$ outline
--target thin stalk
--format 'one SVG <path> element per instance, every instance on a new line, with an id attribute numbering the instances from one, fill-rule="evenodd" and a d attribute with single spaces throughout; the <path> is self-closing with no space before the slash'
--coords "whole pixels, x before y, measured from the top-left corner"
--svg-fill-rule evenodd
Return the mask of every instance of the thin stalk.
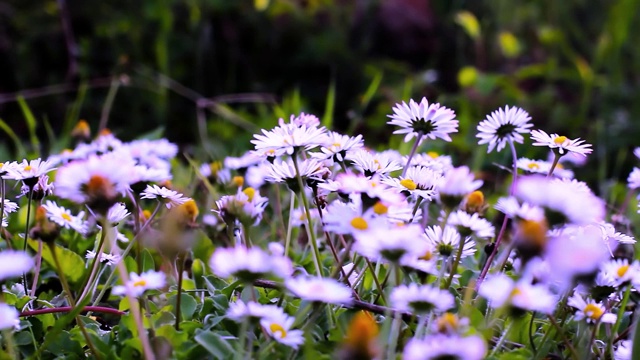
<path id="1" fill-rule="evenodd" d="M 418 197 L 418 198 L 416 201 L 416 203 L 413 208 L 411 217 L 409 221 L 410 225 L 412 223 L 422 202 L 423 198 L 422 197 Z M 425 215 L 423 212 L 422 216 L 424 217 Z"/>
<path id="2" fill-rule="evenodd" d="M 411 164 L 411 161 L 416 152 L 421 140 L 423 136 L 423 132 L 418 132 L 418 135 L 409 155 L 401 176 L 404 177 Z"/>
<path id="3" fill-rule="evenodd" d="M 507 325 L 498 341 L 489 355 L 488 358 L 492 358 L 502 346 L 504 343 L 509 332 L 510 331 L 513 324 L 513 321 Z"/>
<path id="4" fill-rule="evenodd" d="M 610 340 L 608 343 L 608 350 L 611 355 L 612 353 L 613 343 L 613 339 L 615 339 L 624 315 L 625 309 L 629 300 L 632 286 L 631 284 L 628 284 L 619 308 L 616 321 L 612 329 L 611 334 Z"/>
<path id="5" fill-rule="evenodd" d="M 575 360 L 579 360 L 580 358 L 577 352 L 569 340 L 564 333 L 564 332 L 555 319 L 552 315 L 548 315 L 549 319 L 552 325 L 556 328 L 557 332 L 561 337 L 566 347 L 570 350 L 572 358 Z"/>
<path id="6" fill-rule="evenodd" d="M 297 154 L 294 153 L 292 157 L 298 181 L 300 196 L 305 212 L 307 223 L 307 231 L 309 238 L 309 242 L 311 243 L 313 259 L 317 274 L 319 277 L 323 277 L 320 262 L 320 256 L 318 248 L 312 221 L 308 201 L 304 192 L 304 185 L 301 174 L 299 168 L 297 158 Z"/>
<path id="7" fill-rule="evenodd" d="M 79 302 L 86 296 L 93 287 L 93 282 L 98 270 L 99 266 L 99 258 L 101 257 L 102 251 L 106 237 L 107 230 L 107 226 L 103 223 L 99 242 L 96 249 L 95 256 L 90 267 L 90 271 L 89 275 L 81 288 L 83 289 Z"/>
<path id="8" fill-rule="evenodd" d="M 452 283 L 454 276 L 457 272 L 457 268 L 460 262 L 466 241 L 466 237 L 462 236 L 460 238 L 459 247 L 451 267 L 450 274 L 445 284 L 444 289 L 449 289 Z"/>
<path id="9" fill-rule="evenodd" d="M 291 195 L 290 201 L 289 214 L 288 225 L 286 230 L 285 247 L 285 253 L 284 251 L 285 256 L 289 256 L 289 252 L 291 241 L 292 231 L 293 227 L 292 225 L 294 208 L 295 206 L 295 194 L 292 190 Z"/>
<path id="10" fill-rule="evenodd" d="M 56 248 L 54 243 L 48 243 L 51 251 L 58 275 L 64 290 L 67 296 L 68 301 L 73 309 L 76 305 L 69 284 L 63 271 L 57 253 Z M 76 322 L 85 339 L 88 346 L 90 350 L 96 359 L 100 359 L 101 358 L 99 354 L 93 344 L 87 332 L 81 319 L 76 315 Z"/>
<path id="11" fill-rule="evenodd" d="M 241 324 L 239 338 L 236 349 L 234 359 L 237 360 L 242 360 L 244 357 L 245 345 L 248 331 L 249 327 L 249 317 L 245 318 Z"/>
<path id="12" fill-rule="evenodd" d="M 23 247 L 23 251 L 26 253 L 29 234 L 29 230 L 30 226 L 29 221 L 31 209 L 31 205 L 33 196 L 33 187 L 32 185 L 29 189 L 27 209 L 27 214 L 25 228 Z M 25 291 L 28 289 L 27 279 L 26 277 L 26 273 L 23 273 L 23 284 Z M 4 200 L 3 203 L 4 205 Z"/>
<path id="13" fill-rule="evenodd" d="M 0 231 L 4 230 L 1 225 L 3 218 L 4 220 L 5 200 L 5 180 L 1 175 L 0 178 Z M 12 245 L 8 238 L 6 242 L 9 249 L 12 249 Z M 1 235 L 0 233 L 0 239 L 1 237 L 2 233 Z"/>
<path id="14" fill-rule="evenodd" d="M 534 338 L 534 334 L 533 330 L 535 317 L 536 315 L 536 311 L 532 312 L 531 317 L 529 324 L 528 331 L 529 329 L 529 341 L 532 348 L 533 354 L 534 356 L 537 355 L 537 349 L 535 345 Z"/>
<path id="15" fill-rule="evenodd" d="M 373 266 L 369 260 L 365 257 L 363 258 L 365 259 L 368 269 L 371 271 L 374 282 L 377 288 L 378 288 L 379 294 L 378 298 L 381 299 L 385 306 L 387 304 L 386 299 L 384 294 L 384 290 L 377 276 L 377 273 L 373 267 Z M 384 286 L 384 281 L 383 284 Z M 376 301 L 378 300 L 377 298 Z"/>
<path id="16" fill-rule="evenodd" d="M 178 332 L 180 329 L 181 305 L 182 286 L 184 267 L 186 261 L 185 257 L 181 255 L 182 256 L 178 256 L 177 261 L 176 267 L 178 268 L 178 278 L 177 285 L 178 287 L 177 292 L 176 307 L 176 311 L 175 318 L 176 316 L 175 328 Z"/>
<path id="17" fill-rule="evenodd" d="M 558 163 L 562 155 L 554 151 L 554 158 L 551 166 L 549 171 L 547 175 L 547 177 L 551 177 L 554 171 L 554 170 Z"/>
<path id="18" fill-rule="evenodd" d="M 34 277 L 30 293 L 31 298 L 35 297 L 36 290 L 38 285 L 39 276 L 41 268 L 42 262 L 42 257 L 43 245 L 42 241 L 38 241 L 38 255 L 36 258 L 35 268 L 34 273 Z"/>

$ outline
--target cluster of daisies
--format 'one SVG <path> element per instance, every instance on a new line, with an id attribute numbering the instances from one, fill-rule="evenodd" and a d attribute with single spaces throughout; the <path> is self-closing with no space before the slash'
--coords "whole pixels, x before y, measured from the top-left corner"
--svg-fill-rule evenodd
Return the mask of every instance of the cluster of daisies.
<path id="1" fill-rule="evenodd" d="M 635 315 L 629 306 L 640 286 L 640 263 L 631 256 L 634 242 L 624 208 L 608 215 L 606 204 L 585 183 L 575 179 L 571 169 L 583 165 L 593 148 L 584 141 L 536 129 L 527 111 L 510 106 L 494 111 L 477 125 L 479 145 L 488 145 L 488 151 L 510 151 L 514 162 L 494 171 L 508 173 L 507 182 L 491 203 L 485 198 L 482 179 L 450 156 L 424 150 L 434 141 L 450 142 L 458 129 L 455 111 L 424 99 L 395 105 L 388 124 L 412 146 L 407 156 L 395 150 L 376 151 L 366 147 L 362 136 L 347 136 L 324 128 L 316 116 L 304 113 L 280 120 L 275 128 L 253 135 L 253 149 L 240 156 L 191 167 L 191 183 L 178 188 L 171 182 L 178 147 L 164 140 L 122 142 L 108 132 L 47 159 L 0 163 L 2 227 L 17 228 L 19 203 L 27 207 L 26 231 L 14 235 L 0 252 L 0 283 L 8 290 L 36 299 L 45 244 L 55 254 L 62 234 L 75 234 L 91 241 L 85 253 L 87 277 L 82 292 L 73 295 L 58 264 L 54 264 L 70 305 L 101 299 L 118 274 L 112 296 L 154 300 L 171 286 L 181 291 L 184 277 L 199 275 L 184 269 L 185 260 L 204 256 L 193 251 L 196 234 L 205 234 L 216 244 L 205 272 L 238 287 L 229 293 L 224 318 L 239 324 L 236 350 L 250 358 L 262 340 L 271 346 L 260 347 L 260 355 L 284 349 L 294 357 L 305 344 L 324 339 L 333 328 L 343 332 L 336 354 L 339 358 L 390 359 L 401 353 L 404 359 L 478 359 L 513 351 L 532 358 L 541 347 L 559 357 L 631 359 L 630 331 Z M 127 257 L 139 257 L 141 247 L 155 250 L 166 263 L 148 271 L 128 272 L 124 264 Z M 0 329 L 20 329 L 20 309 L 0 302 Z M 527 136 L 550 155 L 544 159 L 518 158 L 517 151 Z M 523 318 L 528 322 L 529 342 L 513 342 L 511 331 Z M 640 187 L 640 168 L 635 168 L 628 179 L 630 192 Z M 325 334 L 318 337 L 316 324 L 324 324 Z M 142 347 L 149 346 L 147 336 L 142 336 Z M 198 208 L 211 208 L 200 217 Z"/>

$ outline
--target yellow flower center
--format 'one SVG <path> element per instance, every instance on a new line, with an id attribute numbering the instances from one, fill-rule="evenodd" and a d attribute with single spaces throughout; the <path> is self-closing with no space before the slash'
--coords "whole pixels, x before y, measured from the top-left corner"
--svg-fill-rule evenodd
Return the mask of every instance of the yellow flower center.
<path id="1" fill-rule="evenodd" d="M 546 244 L 547 240 L 547 226 L 545 221 L 540 222 L 532 220 L 523 220 L 518 223 L 519 236 L 520 240 L 531 245 L 541 248 Z"/>
<path id="2" fill-rule="evenodd" d="M 510 298 L 512 298 L 514 297 L 522 294 L 522 292 L 519 288 L 515 287 L 514 288 L 511 292 L 510 294 Z"/>
<path id="3" fill-rule="evenodd" d="M 193 199 L 189 199 L 184 203 L 179 206 L 178 209 L 180 212 L 185 218 L 185 219 L 194 222 L 197 217 L 199 213 L 199 210 L 196 203 Z"/>
<path id="4" fill-rule="evenodd" d="M 373 162 L 375 162 L 373 163 L 377 165 L 377 170 L 380 170 L 381 168 L 381 166 L 379 160 L 375 159 L 374 160 Z"/>
<path id="5" fill-rule="evenodd" d="M 339 143 L 334 143 L 333 142 L 332 147 L 338 148 L 342 145 Z"/>
<path id="6" fill-rule="evenodd" d="M 235 186 L 240 187 L 242 187 L 244 184 L 244 178 L 241 176 L 234 176 L 232 180 L 232 182 Z"/>
<path id="7" fill-rule="evenodd" d="M 138 279 L 140 280 L 134 282 L 133 285 L 135 287 L 143 287 L 147 285 L 147 284 L 146 280 L 142 279 Z"/>
<path id="8" fill-rule="evenodd" d="M 69 222 L 72 220 L 71 216 L 67 213 L 62 213 L 61 217 L 66 221 Z"/>
<path id="9" fill-rule="evenodd" d="M 32 166 L 28 165 L 24 167 L 24 171 L 29 171 L 33 169 Z"/>
<path id="10" fill-rule="evenodd" d="M 400 181 L 400 184 L 409 190 L 415 190 L 417 187 L 417 185 L 413 180 L 409 179 L 404 179 Z"/>
<path id="11" fill-rule="evenodd" d="M 243 193 L 248 197 L 249 201 L 252 201 L 255 195 L 256 191 L 251 187 L 249 187 L 245 189 L 244 188 Z"/>
<path id="12" fill-rule="evenodd" d="M 584 308 L 583 312 L 590 318 L 594 320 L 598 320 L 603 315 L 604 311 L 598 306 L 596 304 L 590 303 Z"/>
<path id="13" fill-rule="evenodd" d="M 222 164 L 220 161 L 217 161 L 210 163 L 209 166 L 212 174 L 217 174 L 222 168 Z"/>
<path id="14" fill-rule="evenodd" d="M 562 145 L 564 142 L 568 140 L 569 139 L 565 136 L 557 136 L 553 141 L 554 143 L 558 145 Z"/>
<path id="15" fill-rule="evenodd" d="M 526 166 L 530 169 L 533 170 L 537 170 L 541 167 L 536 163 L 530 163 Z"/>
<path id="16" fill-rule="evenodd" d="M 355 217 L 357 218 L 352 219 L 350 223 L 353 228 L 360 230 L 364 230 L 368 229 L 368 224 L 366 220 L 364 218 L 360 217 Z"/>
<path id="17" fill-rule="evenodd" d="M 427 261 L 431 260 L 433 257 L 433 253 L 431 251 L 427 251 L 420 259 Z"/>
<path id="18" fill-rule="evenodd" d="M 483 206 L 485 201 L 483 192 L 478 190 L 477 190 L 468 195 L 467 202 L 467 206 L 475 208 Z"/>
<path id="19" fill-rule="evenodd" d="M 388 209 L 388 207 L 381 202 L 379 200 L 373 207 L 374 213 L 376 213 L 378 215 L 382 215 L 387 213 Z"/>
<path id="20" fill-rule="evenodd" d="M 287 332 L 286 331 L 281 325 L 274 323 L 273 322 L 270 326 L 270 329 L 271 331 L 274 335 L 278 335 L 281 339 L 285 338 L 287 336 Z"/>
<path id="21" fill-rule="evenodd" d="M 438 332 L 447 332 L 451 330 L 456 329 L 458 326 L 458 319 L 456 315 L 448 312 L 439 317 L 436 324 Z"/>
<path id="22" fill-rule="evenodd" d="M 623 277 L 627 272 L 630 266 L 628 265 L 624 265 L 619 268 L 618 267 L 617 273 L 618 277 Z"/>
<path id="23" fill-rule="evenodd" d="M 427 151 L 427 155 L 432 158 L 435 159 L 436 159 L 440 156 L 439 155 L 437 152 L 433 151 L 429 151 L 428 153 Z"/>
<path id="24" fill-rule="evenodd" d="M 372 315 L 364 311 L 359 311 L 352 319 L 347 330 L 344 342 L 346 346 L 353 350 L 355 353 L 362 354 L 367 354 L 371 356 L 363 357 L 361 358 L 374 358 L 376 355 L 371 353 L 372 346 L 377 338 L 379 331 L 378 325 Z"/>

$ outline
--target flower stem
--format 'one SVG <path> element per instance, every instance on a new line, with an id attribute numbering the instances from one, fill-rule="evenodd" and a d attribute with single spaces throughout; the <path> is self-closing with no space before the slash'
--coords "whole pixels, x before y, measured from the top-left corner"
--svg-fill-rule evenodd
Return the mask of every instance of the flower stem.
<path id="1" fill-rule="evenodd" d="M 506 327 L 503 332 L 501 336 L 495 345 L 493 349 L 489 355 L 488 358 L 492 358 L 496 353 L 501 348 L 504 343 L 509 332 L 510 331 L 513 324 L 513 319 Z"/>
<path id="2" fill-rule="evenodd" d="M 23 251 L 26 253 L 29 234 L 29 230 L 30 226 L 29 221 L 30 216 L 32 199 L 33 195 L 33 187 L 29 187 L 28 201 L 27 208 L 27 214 L 25 226 L 25 230 L 23 246 Z M 26 273 L 24 273 L 23 276 L 23 283 L 25 291 L 28 289 L 27 279 L 26 277 Z M 4 205 L 4 200 L 3 203 Z"/>
<path id="3" fill-rule="evenodd" d="M 411 164 L 411 161 L 416 152 L 421 140 L 423 136 L 423 132 L 418 132 L 415 143 L 414 144 L 409 155 L 401 176 L 404 177 Z"/>
<path id="4" fill-rule="evenodd" d="M 284 255 L 289 257 L 289 252 L 291 240 L 292 232 L 292 224 L 295 202 L 295 194 L 292 190 L 290 200 L 289 214 L 288 225 L 286 230 L 285 249 Z"/>
<path id="5" fill-rule="evenodd" d="M 563 155 L 557 154 L 559 153 L 554 152 L 554 158 L 551 166 L 549 171 L 547 175 L 547 177 L 551 177 L 558 163 L 560 158 Z"/>
<path id="6" fill-rule="evenodd" d="M 184 267 L 186 259 L 183 255 L 179 255 L 176 261 L 177 261 L 176 267 L 178 268 L 177 292 L 176 307 L 176 312 L 175 316 L 176 320 L 175 324 L 175 328 L 178 332 L 180 329 L 181 303 L 182 286 Z"/>
<path id="7" fill-rule="evenodd" d="M 37 289 L 39 276 L 41 268 L 42 262 L 42 257 L 43 245 L 42 241 L 38 241 L 38 253 L 36 257 L 35 268 L 34 273 L 34 277 L 30 293 L 30 297 L 35 297 L 35 294 Z"/>
<path id="8" fill-rule="evenodd" d="M 608 350 L 612 355 L 613 339 L 616 338 L 618 330 L 622 321 L 624 315 L 625 309 L 629 300 L 632 286 L 633 285 L 629 284 L 624 294 L 617 314 L 617 318 L 615 323 L 611 331 L 611 335 L 610 340 L 608 343 Z"/>
<path id="9" fill-rule="evenodd" d="M 83 291 L 80 297 L 79 303 L 88 294 L 93 287 L 93 281 L 95 276 L 96 276 L 99 265 L 99 258 L 101 257 L 102 251 L 106 237 L 107 228 L 105 224 L 103 224 L 98 245 L 96 249 L 95 256 L 92 262 L 89 275 L 85 281 L 82 287 Z"/>
<path id="10" fill-rule="evenodd" d="M 467 238 L 461 235 L 460 240 L 457 252 L 451 267 L 450 274 L 443 288 L 448 290 L 452 283 L 454 276 L 457 272 L 457 268 L 461 260 L 462 255 L 466 241 Z"/>

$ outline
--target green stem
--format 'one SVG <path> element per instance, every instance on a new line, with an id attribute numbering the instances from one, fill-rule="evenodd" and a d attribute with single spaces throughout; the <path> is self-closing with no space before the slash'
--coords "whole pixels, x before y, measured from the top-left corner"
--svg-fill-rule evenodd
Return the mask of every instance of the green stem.
<path id="1" fill-rule="evenodd" d="M 462 236 L 461 235 L 458 250 L 456 254 L 456 256 L 452 264 L 449 277 L 448 278 L 443 289 L 449 289 L 452 283 L 454 276 L 457 272 L 457 268 L 460 262 L 466 241 L 466 237 Z"/>
<path id="2" fill-rule="evenodd" d="M 57 249 L 54 243 L 47 243 L 51 251 L 58 275 L 70 305 L 74 309 L 76 305 L 72 295 L 71 289 L 64 273 L 57 254 Z M 99 354 L 93 344 L 86 330 L 82 321 L 79 316 L 76 316 L 76 322 L 85 339 L 88 346 L 91 352 L 97 360 L 101 358 Z"/>
<path id="3" fill-rule="evenodd" d="M 29 231 L 30 227 L 29 220 L 30 216 L 32 199 L 33 195 L 33 187 L 29 187 L 29 191 L 27 209 L 27 215 L 26 219 L 24 239 L 23 246 L 23 251 L 26 252 L 29 235 Z M 28 288 L 28 286 L 26 274 L 25 272 L 23 275 L 23 285 L 26 292 Z M 3 203 L 4 205 L 4 200 Z"/>
<path id="4" fill-rule="evenodd" d="M 554 158 L 550 169 L 547 175 L 547 177 L 551 177 L 554 171 L 554 170 L 558 163 L 560 158 L 563 155 L 561 155 L 555 151 L 554 152 Z"/>
<path id="5" fill-rule="evenodd" d="M 416 152 L 421 140 L 423 136 L 423 132 L 418 132 L 418 135 L 409 155 L 401 176 L 404 177 L 411 164 L 411 161 Z"/>
<path id="6" fill-rule="evenodd" d="M 506 327 L 503 332 L 493 349 L 489 355 L 488 358 L 492 358 L 502 346 L 504 343 L 509 332 L 510 331 L 513 324 L 513 319 Z"/>
<path id="7" fill-rule="evenodd" d="M 247 334 L 249 327 L 249 317 L 245 318 L 241 324 L 239 338 L 236 349 L 234 359 L 237 360 L 241 360 L 244 358 L 245 344 L 246 342 Z"/>
<path id="8" fill-rule="evenodd" d="M 103 223 L 99 241 L 96 249 L 95 256 L 92 262 L 89 275 L 82 286 L 83 291 L 79 301 L 80 303 L 84 297 L 87 296 L 90 291 L 93 287 L 93 281 L 97 273 L 99 266 L 99 258 L 101 257 L 102 251 L 106 237 L 107 230 L 107 226 Z"/>
<path id="9" fill-rule="evenodd" d="M 618 311 L 616 321 L 612 329 L 610 339 L 608 343 L 608 350 L 612 355 L 613 341 L 617 336 L 617 333 L 622 321 L 624 315 L 625 309 L 629 300 L 632 286 L 633 285 L 629 284 L 625 292 Z"/>
<path id="10" fill-rule="evenodd" d="M 185 257 L 181 255 L 177 259 L 178 264 L 176 266 L 178 269 L 177 293 L 176 306 L 176 311 L 175 318 L 176 316 L 175 328 L 178 332 L 180 329 L 181 305 L 182 286 L 183 276 L 185 261 Z"/>

